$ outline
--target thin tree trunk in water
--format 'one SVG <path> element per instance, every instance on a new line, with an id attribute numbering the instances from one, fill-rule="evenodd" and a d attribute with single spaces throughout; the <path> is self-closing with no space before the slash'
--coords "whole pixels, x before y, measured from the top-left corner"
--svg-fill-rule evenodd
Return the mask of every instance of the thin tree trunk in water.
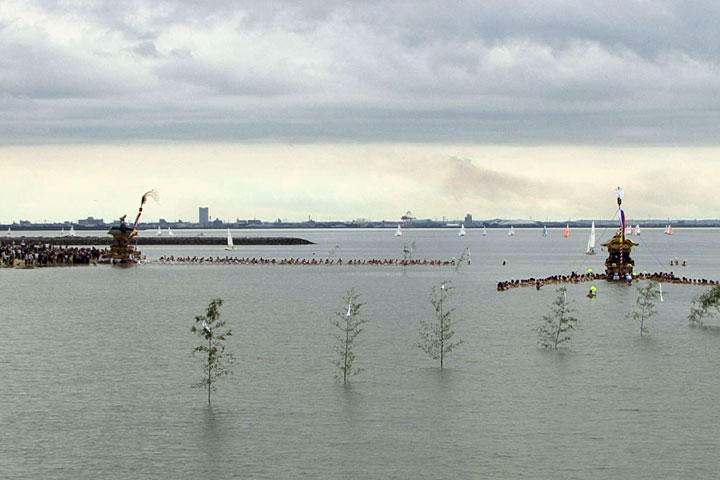
<path id="1" fill-rule="evenodd" d="M 441 286 L 440 301 L 440 353 L 441 369 L 443 369 L 444 351 L 444 328 L 443 305 L 443 292 L 444 290 Z"/>
<path id="2" fill-rule="evenodd" d="M 346 338 L 345 347 L 344 358 L 343 379 L 343 383 L 346 384 L 346 380 L 348 367 L 348 349 L 349 331 L 347 323 L 347 318 L 346 321 Z"/>
<path id="3" fill-rule="evenodd" d="M 208 396 L 208 403 L 210 406 L 211 402 L 211 370 L 212 366 L 211 361 L 211 340 L 209 337 L 208 342 Z"/>

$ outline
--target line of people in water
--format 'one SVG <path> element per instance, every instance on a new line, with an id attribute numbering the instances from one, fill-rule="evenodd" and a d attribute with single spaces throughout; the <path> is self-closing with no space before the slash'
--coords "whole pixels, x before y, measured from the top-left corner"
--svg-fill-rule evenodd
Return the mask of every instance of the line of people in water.
<path id="1" fill-rule="evenodd" d="M 92 247 L 80 247 L 20 242 L 16 244 L 14 241 L 0 244 L 0 266 L 6 268 L 22 267 L 26 268 L 54 266 L 84 265 L 97 263 L 101 256 L 109 250 Z"/>
<path id="2" fill-rule="evenodd" d="M 572 272 L 568 275 L 555 275 L 542 278 L 536 278 L 532 277 L 525 279 L 511 280 L 498 282 L 497 287 L 497 291 L 504 291 L 513 288 L 532 286 L 539 290 L 543 286 L 547 284 L 570 283 L 578 283 L 599 280 L 604 280 L 608 278 L 607 274 L 603 273 L 595 273 L 591 272 L 583 274 L 579 274 Z M 718 285 L 718 280 L 698 279 L 677 276 L 672 272 L 661 272 L 651 273 L 643 272 L 641 273 L 635 273 L 626 281 L 630 283 L 634 280 L 643 280 L 647 279 L 659 282 L 684 284 L 703 285 Z"/>
<path id="3" fill-rule="evenodd" d="M 157 263 L 164 264 L 202 264 L 243 265 L 359 265 L 386 266 L 403 266 L 416 265 L 439 266 L 456 266 L 456 260 L 419 259 L 379 259 L 375 258 L 367 259 L 352 259 L 348 260 L 325 258 L 327 259 L 293 257 L 280 259 L 259 257 L 235 257 L 231 256 L 219 257 L 177 256 L 160 256 Z"/>

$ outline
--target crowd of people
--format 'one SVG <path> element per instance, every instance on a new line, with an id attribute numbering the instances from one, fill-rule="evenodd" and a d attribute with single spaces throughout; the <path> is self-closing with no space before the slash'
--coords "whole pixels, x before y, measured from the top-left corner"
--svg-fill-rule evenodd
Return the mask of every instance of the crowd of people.
<path id="1" fill-rule="evenodd" d="M 0 244 L 0 266 L 7 268 L 22 267 L 27 268 L 51 266 L 82 265 L 96 264 L 107 250 L 93 247 L 62 246 L 58 245 L 42 244 L 22 241 L 17 243 L 13 241 Z"/>
<path id="2" fill-rule="evenodd" d="M 608 278 L 607 273 L 594 273 L 590 271 L 584 274 L 579 274 L 572 272 L 568 275 L 555 275 L 542 278 L 536 278 L 532 277 L 525 279 L 511 280 L 498 282 L 497 287 L 498 292 L 514 288 L 529 286 L 534 286 L 538 290 L 543 286 L 547 284 L 570 283 L 578 283 L 599 280 L 604 280 Z M 631 284 L 633 280 L 651 280 L 659 282 L 684 284 L 703 285 L 714 285 L 718 284 L 718 280 L 698 279 L 677 276 L 672 272 L 660 272 L 652 273 L 642 272 L 626 276 L 625 281 Z"/>
<path id="3" fill-rule="evenodd" d="M 357 265 L 390 266 L 424 265 L 431 266 L 456 266 L 456 260 L 436 260 L 394 259 L 390 258 L 384 259 L 351 259 L 345 261 L 341 258 L 336 259 L 328 258 L 324 259 L 312 258 L 311 259 L 294 257 L 280 259 L 259 257 L 235 257 L 231 256 L 219 257 L 177 256 L 160 256 L 157 263 L 164 264 L 208 264 L 231 265 L 333 265 Z"/>

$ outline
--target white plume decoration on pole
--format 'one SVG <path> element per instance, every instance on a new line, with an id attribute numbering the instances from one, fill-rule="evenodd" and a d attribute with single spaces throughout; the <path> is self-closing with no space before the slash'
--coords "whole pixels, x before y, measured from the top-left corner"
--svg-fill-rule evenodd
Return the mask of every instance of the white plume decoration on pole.
<path id="1" fill-rule="evenodd" d="M 620 206 L 622 202 L 624 199 L 624 192 L 623 190 L 619 185 L 616 190 L 616 194 L 618 206 Z"/>
<path id="2" fill-rule="evenodd" d="M 351 303 L 349 303 L 348 305 L 347 314 L 346 312 L 346 317 L 350 317 L 351 315 Z"/>
<path id="3" fill-rule="evenodd" d="M 209 326 L 206 322 L 207 321 L 203 320 L 201 325 L 204 331 L 208 333 L 209 335 L 211 332 L 211 330 Z"/>
<path id="4" fill-rule="evenodd" d="M 139 222 L 143 209 L 144 204 L 146 203 L 148 198 L 152 198 L 155 202 L 159 204 L 159 193 L 154 189 L 144 193 L 141 199 L 141 202 L 134 226 L 134 229 L 137 229 Z"/>

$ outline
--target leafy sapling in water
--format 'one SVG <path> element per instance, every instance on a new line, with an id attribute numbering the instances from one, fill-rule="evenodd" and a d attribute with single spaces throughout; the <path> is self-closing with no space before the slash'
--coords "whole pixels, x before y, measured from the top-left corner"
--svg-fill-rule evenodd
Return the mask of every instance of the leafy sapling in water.
<path id="1" fill-rule="evenodd" d="M 220 308 L 223 303 L 223 299 L 217 298 L 211 301 L 207 308 L 205 315 L 196 316 L 194 325 L 190 328 L 192 332 L 203 338 L 204 342 L 193 349 L 193 357 L 197 354 L 202 355 L 204 375 L 203 381 L 193 385 L 193 388 L 207 388 L 207 394 L 208 404 L 211 405 L 211 393 L 216 390 L 216 383 L 219 378 L 233 372 L 228 367 L 234 363 L 234 355 L 225 351 L 225 344 L 227 337 L 231 336 L 231 330 L 224 330 L 226 321 L 220 318 Z"/>
<path id="2" fill-rule="evenodd" d="M 471 254 L 469 248 L 470 247 L 466 247 L 458 259 L 455 265 L 455 272 L 458 272 L 461 266 L 465 263 L 468 265 L 472 264 L 471 263 Z"/>
<path id="3" fill-rule="evenodd" d="M 550 307 L 551 311 L 550 314 L 543 316 L 543 321 L 541 325 L 535 329 L 538 333 L 538 346 L 547 349 L 558 349 L 571 340 L 571 332 L 579 327 L 579 320 L 572 315 L 577 311 L 571 307 L 566 297 L 566 287 L 562 287 L 557 290 L 558 295 L 556 299 Z"/>
<path id="4" fill-rule="evenodd" d="M 708 318 L 717 318 L 720 313 L 720 285 L 715 285 L 708 291 L 694 298 L 693 297 L 690 313 L 688 318 L 691 326 L 707 327 L 704 322 Z"/>
<path id="5" fill-rule="evenodd" d="M 414 240 L 410 246 L 405 242 L 402 253 L 403 259 L 402 263 L 406 267 L 412 260 L 416 247 Z"/>
<path id="6" fill-rule="evenodd" d="M 348 290 L 343 298 L 343 303 L 346 307 L 335 313 L 336 318 L 331 319 L 331 324 L 336 328 L 338 332 L 332 334 L 336 341 L 335 347 L 336 357 L 332 362 L 338 370 L 336 374 L 336 378 L 346 384 L 351 376 L 361 373 L 363 369 L 355 367 L 355 358 L 354 348 L 355 342 L 358 336 L 363 330 L 360 326 L 368 321 L 360 316 L 360 309 L 363 304 L 359 302 L 360 294 L 356 293 L 354 289 Z"/>
<path id="7" fill-rule="evenodd" d="M 638 285 L 637 288 L 638 296 L 636 299 L 636 308 L 627 315 L 627 318 L 629 318 L 639 322 L 641 337 L 644 333 L 648 333 L 648 329 L 644 326 L 644 322 L 657 313 L 656 304 L 660 296 L 660 292 L 657 282 L 649 281 L 645 287 Z"/>
<path id="8" fill-rule="evenodd" d="M 435 360 L 440 360 L 440 369 L 444 368 L 444 358 L 463 342 L 462 340 L 456 341 L 452 341 L 455 333 L 452 327 L 452 317 L 455 309 L 447 306 L 448 299 L 452 294 L 454 288 L 451 282 L 447 281 L 443 281 L 439 287 L 433 286 L 429 300 L 435 310 L 434 321 L 428 322 L 420 319 L 419 330 L 420 340 L 417 345 L 422 350 Z"/>

